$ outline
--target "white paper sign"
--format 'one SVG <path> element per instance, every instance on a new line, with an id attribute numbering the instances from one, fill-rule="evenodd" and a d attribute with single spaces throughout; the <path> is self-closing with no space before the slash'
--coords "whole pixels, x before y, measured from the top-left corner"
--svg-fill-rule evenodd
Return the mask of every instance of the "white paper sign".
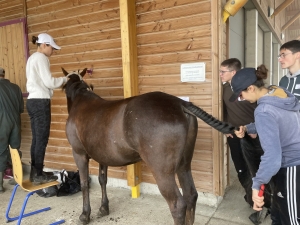
<path id="1" fill-rule="evenodd" d="M 205 81 L 205 63 L 203 62 L 199 63 L 193 63 L 181 64 L 181 82 L 201 82 Z"/>

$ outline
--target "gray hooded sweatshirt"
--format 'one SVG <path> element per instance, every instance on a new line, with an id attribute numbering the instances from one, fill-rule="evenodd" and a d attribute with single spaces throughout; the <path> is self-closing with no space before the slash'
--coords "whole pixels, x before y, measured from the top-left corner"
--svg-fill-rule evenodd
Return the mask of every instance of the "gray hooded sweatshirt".
<path id="1" fill-rule="evenodd" d="M 300 104 L 297 98 L 289 92 L 275 86 L 271 86 L 272 92 L 262 97 L 257 101 L 258 105 L 254 112 L 255 116 L 255 123 L 252 123 L 246 126 L 249 134 L 257 133 L 259 135 L 262 148 L 264 153 L 261 157 L 261 161 L 256 175 L 253 179 L 253 183 L 252 188 L 258 190 L 262 184 L 267 184 L 274 175 L 276 175 L 280 168 L 295 166 L 300 165 Z"/>

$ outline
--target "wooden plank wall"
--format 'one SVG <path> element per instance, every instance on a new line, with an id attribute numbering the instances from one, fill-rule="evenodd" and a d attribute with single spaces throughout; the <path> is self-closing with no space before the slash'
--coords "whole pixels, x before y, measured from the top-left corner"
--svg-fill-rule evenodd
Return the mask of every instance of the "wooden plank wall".
<path id="1" fill-rule="evenodd" d="M 8 21 L 24 17 L 24 13 L 23 0 L 0 0 L 0 22 Z"/>
<path id="2" fill-rule="evenodd" d="M 299 41 L 300 37 L 300 18 L 298 17 L 291 25 L 286 28 L 285 35 L 286 36 L 285 40 L 290 41 L 298 38 Z M 298 12 L 299 14 L 300 5 L 300 1 L 295 0 L 284 10 L 286 15 L 286 19 L 285 22 L 281 27 L 284 25 L 294 17 Z"/>
<path id="3" fill-rule="evenodd" d="M 119 0 L 96 1 L 98 0 L 83 0 L 79 1 L 61 0 L 45 1 L 27 0 L 27 7 L 29 38 L 31 40 L 32 35 L 38 35 L 39 33 L 46 32 L 53 36 L 58 45 L 63 48 L 50 57 L 51 69 L 53 76 L 57 77 L 62 76 L 61 67 L 64 67 L 68 71 L 72 71 L 85 68 L 93 68 L 93 72 L 92 76 L 86 75 L 85 80 L 95 86 L 94 91 L 102 97 L 106 99 L 119 99 L 123 98 L 123 90 L 122 67 L 120 33 L 119 4 Z M 70 146 L 66 138 L 65 131 L 65 124 L 67 117 L 66 99 L 64 93 L 60 90 L 55 90 L 52 100 L 52 120 L 50 136 L 45 159 L 45 166 L 56 169 L 76 170 L 76 166 L 73 159 Z M 108 176 L 126 179 L 125 168 L 115 168 L 109 167 Z M 91 161 L 90 168 L 90 174 L 98 174 L 98 163 Z M 36 46 L 29 42 L 30 54 L 36 51 Z M 29 151 L 23 155 L 29 160 Z M 27 149 L 30 144 L 28 138 Z"/>
<path id="4" fill-rule="evenodd" d="M 147 0 L 136 0 L 137 22 L 138 67 L 139 71 L 139 89 L 141 94 L 152 91 L 162 91 L 177 96 L 188 96 L 192 102 L 201 107 L 209 113 L 212 113 L 212 73 L 211 40 L 212 36 L 211 27 L 211 1 L 205 0 L 184 0 L 180 1 L 172 0 L 168 1 L 162 0 L 151 1 Z M 213 152 L 212 129 L 202 121 L 198 119 L 199 127 L 194 157 L 192 164 L 193 175 L 195 179 L 195 184 L 197 189 L 203 191 L 212 192 L 213 184 Z M 182 83 L 180 80 L 180 65 L 183 63 L 192 63 L 195 62 L 206 62 L 206 81 L 199 83 Z M 143 166 L 143 181 L 151 183 L 156 183 L 147 167 Z"/>
<path id="5" fill-rule="evenodd" d="M 218 105 L 220 101 L 218 97 L 220 90 L 212 91 L 213 87 L 218 88 L 218 58 L 218 48 L 223 50 L 224 46 L 218 47 L 218 37 L 214 37 L 214 53 L 212 49 L 212 34 L 219 34 L 219 30 L 212 32 L 212 2 L 208 0 L 155 0 L 136 0 L 139 89 L 140 94 L 153 91 L 161 91 L 178 96 L 188 96 L 192 102 L 210 113 L 214 112 L 216 117 L 221 115 Z M 94 85 L 96 93 L 106 99 L 123 99 L 123 89 L 119 9 L 119 0 L 83 0 L 79 1 L 61 0 L 26 0 L 29 38 L 42 32 L 46 32 L 53 36 L 62 49 L 54 53 L 50 60 L 52 74 L 57 77 L 62 76 L 61 67 L 64 67 L 67 71 L 93 67 L 94 70 L 92 76 L 86 76 L 85 80 Z M 218 193 L 219 173 L 224 167 L 214 168 L 214 161 L 219 154 L 216 150 L 220 147 L 219 138 L 213 140 L 218 134 L 202 121 L 198 120 L 199 125 L 198 134 L 192 166 L 196 188 L 200 191 L 214 193 Z M 64 93 L 60 90 L 55 90 L 52 102 L 52 120 L 50 137 L 45 160 L 45 166 L 55 169 L 75 170 L 76 166 L 73 159 L 70 146 L 65 135 L 65 124 L 67 117 L 66 99 Z M 206 81 L 199 83 L 181 83 L 180 78 L 180 64 L 195 62 L 206 62 Z M 22 147 L 23 153 L 23 161 L 28 164 L 30 160 L 30 147 L 31 137 L 29 120 L 26 111 L 22 125 L 23 133 Z M 126 179 L 126 167 L 110 168 L 108 174 L 111 177 Z M 143 182 L 155 183 L 154 179 L 147 167 L 143 164 Z M 90 168 L 90 174 L 98 174 L 98 164 L 92 161 Z M 29 42 L 30 55 L 36 51 L 36 46 Z M 214 0 L 218 5 L 213 7 L 220 7 L 221 0 Z M 213 28 L 218 29 L 216 23 Z"/>
<path id="6" fill-rule="evenodd" d="M 136 0 L 139 89 L 140 94 L 152 91 L 161 91 L 178 96 L 188 96 L 192 102 L 217 117 L 221 116 L 220 86 L 217 72 L 219 63 L 227 56 L 226 35 L 225 26 L 218 28 L 218 19 L 214 14 L 221 13 L 220 7 L 225 4 L 227 0 L 155 0 Z M 82 69 L 86 67 L 94 70 L 92 76 L 87 75 L 85 80 L 94 85 L 96 93 L 106 99 L 123 99 L 123 89 L 119 9 L 119 0 L 82 0 L 78 1 L 64 0 L 0 0 L 0 22 L 24 17 L 26 8 L 28 23 L 29 38 L 42 32 L 46 32 L 53 36 L 62 49 L 58 51 L 50 58 L 51 70 L 56 77 L 62 76 L 61 66 L 68 71 Z M 218 157 L 226 157 L 226 152 L 222 155 L 220 136 L 202 121 L 198 120 L 199 125 L 198 134 L 192 168 L 196 186 L 199 191 L 222 194 L 222 190 L 217 189 L 221 186 L 226 185 L 226 181 L 222 180 L 220 175 L 226 167 L 226 161 L 218 163 Z M 67 118 L 66 99 L 64 93 L 60 90 L 55 90 L 52 102 L 52 120 L 50 137 L 44 166 L 59 169 L 76 170 L 70 146 L 65 135 L 65 123 Z M 180 64 L 195 62 L 206 62 L 206 81 L 199 83 L 181 83 L 180 78 Z M 23 161 L 28 164 L 30 160 L 30 149 L 31 136 L 29 119 L 26 110 L 22 117 L 22 141 Z M 109 168 L 108 176 L 126 179 L 126 167 Z M 279 14 L 274 20 L 268 19 L 279 36 L 284 14 Z M 147 167 L 143 164 L 142 178 L 143 182 L 155 183 L 154 179 Z M 254 0 L 264 14 L 267 14 L 267 6 L 274 4 L 271 0 L 262 1 Z M 98 164 L 92 161 L 90 168 L 90 174 L 98 174 Z M 29 42 L 30 55 L 36 51 L 36 46 Z M 275 3 L 274 9 L 284 0 L 280 0 Z"/>

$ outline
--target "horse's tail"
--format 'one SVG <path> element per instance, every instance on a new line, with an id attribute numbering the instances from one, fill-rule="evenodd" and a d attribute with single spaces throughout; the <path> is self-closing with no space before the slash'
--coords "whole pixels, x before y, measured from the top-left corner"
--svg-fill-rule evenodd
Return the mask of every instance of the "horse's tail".
<path id="1" fill-rule="evenodd" d="M 202 109 L 190 103 L 191 104 L 185 104 L 184 107 L 190 112 L 196 116 L 201 119 L 206 123 L 217 130 L 223 133 L 227 134 L 234 133 L 235 127 L 228 123 L 223 122 L 215 118 L 211 115 L 206 112 Z"/>

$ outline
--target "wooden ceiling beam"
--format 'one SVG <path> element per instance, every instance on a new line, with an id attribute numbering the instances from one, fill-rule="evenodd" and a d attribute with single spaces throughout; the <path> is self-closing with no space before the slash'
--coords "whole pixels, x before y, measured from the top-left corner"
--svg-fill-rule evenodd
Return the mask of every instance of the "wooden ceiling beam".
<path id="1" fill-rule="evenodd" d="M 291 25 L 290 25 L 287 30 L 287 31 L 291 31 L 300 30 L 300 26 L 295 24 Z"/>
<path id="2" fill-rule="evenodd" d="M 283 25 L 281 29 L 282 29 L 283 32 L 286 28 L 287 28 L 294 22 L 299 18 L 300 18 L 300 12 L 299 12 L 293 16 L 288 22 L 285 22 L 287 23 Z M 299 30 L 299 27 L 298 28 Z"/>
<path id="3" fill-rule="evenodd" d="M 287 0 L 282 3 L 276 8 L 271 16 L 272 19 L 283 10 L 295 0 Z"/>

